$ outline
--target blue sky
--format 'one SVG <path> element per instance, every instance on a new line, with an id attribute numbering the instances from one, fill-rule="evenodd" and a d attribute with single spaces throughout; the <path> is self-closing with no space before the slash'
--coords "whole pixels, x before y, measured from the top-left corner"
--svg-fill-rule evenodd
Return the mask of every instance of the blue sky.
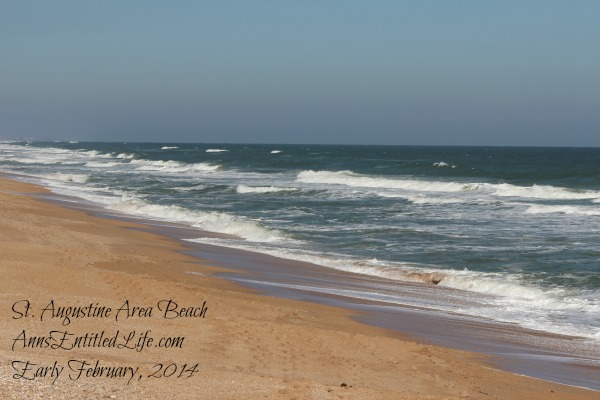
<path id="1" fill-rule="evenodd" d="M 0 137 L 15 138 L 139 141 L 403 144 L 600 146 L 600 1 L 507 0 L 317 1 L 288 2 L 284 1 L 21 1 L 7 0 L 0 4 Z"/>

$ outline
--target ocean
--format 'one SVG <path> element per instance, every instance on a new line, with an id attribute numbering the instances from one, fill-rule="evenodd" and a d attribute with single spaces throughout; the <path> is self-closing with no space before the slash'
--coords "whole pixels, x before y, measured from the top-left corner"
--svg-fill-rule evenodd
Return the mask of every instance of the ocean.
<path id="1" fill-rule="evenodd" d="M 139 143 L 0 142 L 0 170 L 52 189 L 55 193 L 79 198 L 116 213 L 185 224 L 199 233 L 186 236 L 185 241 L 245 250 L 356 274 L 356 289 L 344 292 L 345 296 L 499 322 L 547 333 L 576 336 L 597 346 L 600 341 L 600 148 L 545 148 L 402 146 L 287 145 Z M 361 278 L 366 282 L 372 276 L 392 284 L 419 283 L 421 295 L 403 296 L 379 292 L 366 285 L 360 290 Z M 319 291 L 335 293 L 321 283 Z"/>

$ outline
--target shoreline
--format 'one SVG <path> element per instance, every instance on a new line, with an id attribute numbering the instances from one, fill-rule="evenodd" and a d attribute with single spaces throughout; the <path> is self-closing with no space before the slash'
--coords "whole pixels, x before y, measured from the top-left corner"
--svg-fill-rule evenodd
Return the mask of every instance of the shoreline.
<path id="1" fill-rule="evenodd" d="M 208 259 L 214 265 L 225 267 L 244 266 L 243 270 L 216 274 L 243 286 L 258 290 L 265 295 L 339 307 L 353 312 L 352 318 L 357 321 L 396 332 L 414 341 L 448 348 L 468 351 L 489 357 L 488 363 L 504 370 L 538 379 L 591 389 L 599 390 L 600 365 L 595 344 L 581 338 L 532 330 L 509 324 L 482 318 L 477 319 L 461 314 L 448 313 L 441 310 L 416 307 L 390 303 L 385 297 L 387 292 L 397 297 L 402 292 L 412 293 L 433 290 L 428 284 L 404 282 L 400 284 L 381 278 L 352 274 L 304 263 L 280 259 L 262 254 L 202 244 L 187 253 Z M 378 292 L 384 298 L 380 301 L 363 298 L 359 289 Z"/>
<path id="2" fill-rule="evenodd" d="M 260 294 L 342 308 L 352 314 L 352 319 L 369 325 L 391 330 L 414 341 L 452 349 L 465 350 L 489 357 L 488 363 L 506 371 L 542 380 L 593 390 L 600 390 L 600 385 L 596 376 L 600 376 L 600 357 L 597 344 L 583 338 L 527 329 L 513 324 L 432 309 L 361 298 L 357 287 L 367 286 L 381 295 L 385 292 L 395 297 L 402 291 L 428 296 L 437 291 L 455 292 L 455 296 L 463 296 L 461 290 L 405 281 L 400 282 L 323 267 L 312 263 L 280 258 L 261 253 L 209 244 L 186 241 L 190 237 L 223 237 L 223 235 L 199 230 L 180 224 L 147 219 L 97 207 L 75 198 L 73 203 L 61 195 L 50 194 L 42 198 L 60 205 L 86 212 L 92 212 L 94 215 L 145 224 L 147 232 L 153 232 L 176 240 L 188 249 L 184 252 L 196 258 L 209 260 L 210 264 L 228 270 L 214 275 L 253 290 Z"/>
<path id="3" fill-rule="evenodd" d="M 207 274 L 225 274 L 225 269 L 211 267 L 186 254 L 191 248 L 168 238 L 147 232 L 145 225 L 93 216 L 32 198 L 30 194 L 44 190 L 31 185 L 0 178 L 0 193 L 4 217 L 2 241 L 2 272 L 7 278 L 3 283 L 2 307 L 10 312 L 10 302 L 24 296 L 37 297 L 36 303 L 44 304 L 49 297 L 61 295 L 67 304 L 96 298 L 105 303 L 118 304 L 125 298 L 137 298 L 140 304 L 155 303 L 159 298 L 177 293 L 191 303 L 205 299 L 208 303 L 208 315 L 201 325 L 202 336 L 198 336 L 198 328 L 185 321 L 166 327 L 164 322 L 153 319 L 126 321 L 125 329 L 143 329 L 147 326 L 156 332 L 175 330 L 193 341 L 187 351 L 126 355 L 115 351 L 83 352 L 91 357 L 101 356 L 109 362 L 136 360 L 144 368 L 163 357 L 178 363 L 183 354 L 200 354 L 208 361 L 201 381 L 187 380 L 183 386 L 180 382 L 166 380 L 144 381 L 135 387 L 103 381 L 99 385 L 77 380 L 76 384 L 66 381 L 53 385 L 43 381 L 24 382 L 10 379 L 10 368 L 6 361 L 15 356 L 7 346 L 20 328 L 45 331 L 49 326 L 29 321 L 8 321 L 3 329 L 1 394 L 13 399 L 19 390 L 48 391 L 69 393 L 81 389 L 85 397 L 114 390 L 118 398 L 157 398 L 168 389 L 179 393 L 179 398 L 234 398 L 235 389 L 246 398 L 299 398 L 348 396 L 354 398 L 544 398 L 552 393 L 563 398 L 595 398 L 597 392 L 552 383 L 496 370 L 483 363 L 481 355 L 418 343 L 391 331 L 358 323 L 349 318 L 355 312 L 334 307 L 271 297 Z M 103 320 L 76 321 L 85 330 L 107 328 Z M 27 352 L 41 359 L 62 358 L 51 351 L 35 349 Z M 43 280 L 35 273 L 50 267 L 51 279 Z M 60 242 L 61 252 L 49 252 L 56 243 Z M 11 233 L 16 229 L 24 233 L 17 238 Z M 40 228 L 41 221 L 52 224 Z"/>

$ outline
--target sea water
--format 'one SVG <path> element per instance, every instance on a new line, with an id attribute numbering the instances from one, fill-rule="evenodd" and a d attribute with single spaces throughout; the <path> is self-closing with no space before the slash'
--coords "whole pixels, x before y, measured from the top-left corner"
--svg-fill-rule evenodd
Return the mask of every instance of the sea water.
<path id="1" fill-rule="evenodd" d="M 429 147 L 413 146 L 275 145 L 140 143 L 2 142 L 0 146 L 0 169 L 51 188 L 55 193 L 76 196 L 111 210 L 152 219 L 182 223 L 199 230 L 186 240 L 256 252 L 358 274 L 386 278 L 390 283 L 423 282 L 422 290 L 442 295 L 402 297 L 361 289 L 345 295 L 510 323 L 545 332 L 577 336 L 593 342 L 600 342 L 600 148 Z M 201 230 L 220 234 L 207 237 Z M 443 293 L 467 300 L 456 301 Z"/>

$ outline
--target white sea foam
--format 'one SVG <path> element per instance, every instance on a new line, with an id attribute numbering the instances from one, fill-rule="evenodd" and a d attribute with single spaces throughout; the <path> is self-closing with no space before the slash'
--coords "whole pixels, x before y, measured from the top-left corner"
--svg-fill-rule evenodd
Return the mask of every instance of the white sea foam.
<path id="1" fill-rule="evenodd" d="M 317 171 L 309 170 L 300 172 L 297 177 L 297 180 L 304 183 L 329 184 L 361 188 L 377 188 L 400 189 L 413 191 L 430 192 L 459 192 L 474 191 L 480 189 L 481 185 L 477 183 L 466 183 L 409 179 L 395 179 L 383 177 L 375 177 L 358 174 L 351 171 Z"/>
<path id="2" fill-rule="evenodd" d="M 196 172 L 210 172 L 218 170 L 221 166 L 204 163 L 194 163 L 190 164 L 171 160 L 164 161 L 160 160 L 133 159 L 129 164 L 137 166 L 134 169 L 141 171 L 156 171 L 166 173 Z"/>
<path id="3" fill-rule="evenodd" d="M 532 287 L 528 287 L 514 281 L 507 275 L 476 272 L 465 270 L 461 271 L 449 270 L 436 270 L 435 273 L 439 274 L 441 279 L 438 285 L 459 289 L 505 297 L 510 297 L 530 301 L 542 300 L 544 303 L 549 299 L 547 291 L 541 288 Z"/>
<path id="4" fill-rule="evenodd" d="M 112 158 L 112 155 L 110 154 L 104 154 L 96 150 L 91 150 L 87 151 L 78 151 L 78 155 L 80 155 L 95 158 L 95 157 L 106 158 Z"/>
<path id="5" fill-rule="evenodd" d="M 22 164 L 44 164 L 48 165 L 55 164 L 60 164 L 63 162 L 63 158 L 51 157 L 40 157 L 32 158 L 16 157 L 12 157 L 10 161 L 16 162 Z"/>
<path id="6" fill-rule="evenodd" d="M 115 156 L 115 157 L 121 159 L 132 159 L 136 156 L 134 154 L 128 153 L 120 153 Z"/>
<path id="7" fill-rule="evenodd" d="M 281 150 L 273 150 L 272 149 L 271 154 L 278 154 L 282 152 Z"/>
<path id="8" fill-rule="evenodd" d="M 241 194 L 254 193 L 269 193 L 280 192 L 295 191 L 299 189 L 293 188 L 286 188 L 270 186 L 263 186 L 255 187 L 244 185 L 238 185 L 236 188 L 236 192 Z"/>
<path id="9" fill-rule="evenodd" d="M 437 162 L 433 164 L 433 166 L 440 167 L 447 167 L 456 168 L 456 165 L 453 164 L 451 165 L 445 162 L 441 161 L 442 162 Z"/>
<path id="10" fill-rule="evenodd" d="M 509 197 L 521 197 L 537 199 L 562 200 L 600 199 L 600 191 L 584 190 L 574 190 L 566 188 L 544 185 L 522 186 L 518 186 L 510 184 L 495 184 L 489 186 L 494 189 L 494 194 L 498 196 Z"/>
<path id="11" fill-rule="evenodd" d="M 118 162 L 100 162 L 90 161 L 85 164 L 86 167 L 99 168 L 108 168 L 120 165 L 122 165 L 122 163 Z"/>
<path id="12" fill-rule="evenodd" d="M 588 190 L 576 190 L 546 185 L 521 186 L 510 184 L 498 184 L 467 182 L 436 181 L 415 179 L 404 179 L 370 176 L 355 173 L 351 171 L 318 171 L 309 170 L 300 172 L 297 176 L 297 181 L 305 183 L 328 185 L 337 185 L 358 188 L 368 188 L 393 189 L 420 193 L 435 192 L 462 193 L 483 193 L 500 197 L 509 197 L 552 200 L 590 200 L 594 202 L 600 202 L 600 191 Z M 387 193 L 391 197 L 397 195 L 403 197 L 404 193 Z M 418 198 L 410 198 L 418 203 Z M 379 193 L 383 195 L 384 191 Z"/>
<path id="13" fill-rule="evenodd" d="M 85 183 L 89 180 L 90 176 L 83 174 L 74 174 L 62 173 L 58 172 L 56 173 L 46 174 L 40 175 L 41 178 L 64 182 Z"/>
<path id="14" fill-rule="evenodd" d="M 162 205 L 152 204 L 138 198 L 125 198 L 124 200 L 107 206 L 110 209 L 126 213 L 175 222 L 181 222 L 203 230 L 207 231 L 232 235 L 254 242 L 271 242 L 284 239 L 278 231 L 269 229 L 261 225 L 257 222 L 222 212 L 206 212 L 190 210 L 176 205 Z"/>
<path id="15" fill-rule="evenodd" d="M 48 165 L 53 164 L 61 164 L 77 155 L 77 154 L 71 151 L 67 150 L 50 149 L 48 152 L 41 149 L 29 148 L 24 148 L 21 146 L 13 146 L 10 153 L 10 160 L 22 164 L 44 164 Z"/>
<path id="16" fill-rule="evenodd" d="M 376 192 L 377 196 L 388 198 L 400 198 L 408 201 L 414 204 L 423 205 L 440 205 L 447 204 L 464 203 L 466 200 L 458 198 L 434 197 L 430 197 L 420 194 L 416 195 L 404 194 L 393 193 L 387 192 Z"/>
<path id="17" fill-rule="evenodd" d="M 414 204 L 421 205 L 436 205 L 453 204 L 462 203 L 466 202 L 462 199 L 458 198 L 431 197 L 420 195 L 413 196 L 409 195 L 406 195 L 405 198 L 409 201 Z"/>
<path id="18" fill-rule="evenodd" d="M 600 216 L 600 207 L 595 206 L 584 206 L 562 205 L 530 205 L 525 211 L 525 213 L 530 214 L 553 214 L 555 213 L 569 215 L 596 216 Z"/>
<path id="19" fill-rule="evenodd" d="M 548 289 L 522 284 L 515 275 L 469 271 L 446 270 L 439 267 L 412 263 L 393 263 L 372 259 L 353 259 L 343 255 L 317 253 L 306 250 L 275 247 L 263 244 L 258 247 L 235 240 L 208 238 L 187 239 L 192 242 L 211 244 L 257 252 L 280 258 L 310 263 L 343 271 L 401 281 L 419 282 L 431 285 L 431 290 L 438 286 L 467 291 L 456 295 L 459 302 L 470 292 L 481 294 L 476 297 L 470 297 L 470 301 L 479 302 L 479 307 L 460 308 L 453 311 L 474 316 L 492 318 L 501 321 L 515 323 L 527 328 L 543 330 L 554 333 L 596 338 L 598 334 L 593 327 L 598 325 L 598 321 L 593 319 L 600 313 L 600 302 L 596 297 L 569 296 L 566 290 L 560 288 Z M 575 320 L 557 322 L 548 314 L 574 317 Z M 441 300 L 433 308 L 447 309 L 448 299 Z M 422 298 L 413 304 L 421 307 L 426 304 L 426 300 Z M 380 297 L 378 301 L 396 302 Z"/>
<path id="20" fill-rule="evenodd" d="M 230 150 L 222 149 L 207 149 L 206 152 L 209 153 L 213 153 L 226 152 Z"/>
<path id="21" fill-rule="evenodd" d="M 180 147 L 176 146 L 164 146 L 160 148 L 163 150 L 173 149 L 177 149 Z"/>
<path id="22" fill-rule="evenodd" d="M 207 186 L 202 184 L 197 184 L 199 185 L 189 186 L 180 186 L 171 188 L 174 190 L 181 191 L 187 191 L 202 190 L 206 188 L 207 188 Z"/>
<path id="23" fill-rule="evenodd" d="M 1 147 L 0 150 L 6 154 L 5 160 L 21 164 L 28 165 L 39 164 L 43 165 L 74 164 L 82 164 L 84 158 L 88 158 L 87 156 L 79 151 L 53 148 L 43 148 L 27 147 L 19 145 L 8 144 Z"/>

